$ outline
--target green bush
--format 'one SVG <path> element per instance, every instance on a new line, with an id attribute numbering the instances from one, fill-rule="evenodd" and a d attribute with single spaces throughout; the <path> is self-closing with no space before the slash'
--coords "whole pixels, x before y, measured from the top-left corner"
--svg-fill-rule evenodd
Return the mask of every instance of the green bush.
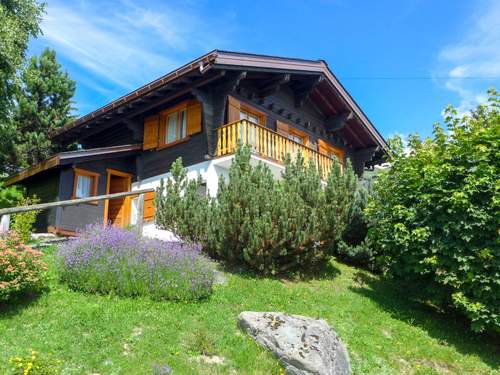
<path id="1" fill-rule="evenodd" d="M 18 234 L 23 242 L 29 242 L 33 231 L 33 226 L 40 211 L 29 211 L 25 212 L 19 213 L 12 215 L 10 229 Z M 31 197 L 24 197 L 19 200 L 17 204 L 19 206 L 23 206 L 37 204 L 40 200 L 35 196 Z"/>
<path id="2" fill-rule="evenodd" d="M 22 191 L 18 187 L 14 186 L 4 187 L 1 181 L 0 184 L 0 208 L 5 208 L 14 206 L 22 199 L 23 195 Z"/>
<path id="3" fill-rule="evenodd" d="M 473 330 L 482 330 L 488 327 L 500 328 L 500 249 L 499 242 L 500 194 L 500 121 L 498 92 L 492 90 L 487 105 L 478 106 L 470 115 L 459 116 L 456 110 L 450 107 L 446 111 L 447 132 L 436 125 L 433 137 L 422 141 L 416 135 L 410 138 L 407 151 L 403 149 L 399 140 L 390 161 L 393 166 L 379 176 L 375 184 L 375 194 L 367 209 L 370 225 L 369 235 L 384 267 L 393 276 L 410 280 L 425 287 L 428 295 L 438 303 L 451 305 L 465 313 L 471 321 Z"/>
<path id="4" fill-rule="evenodd" d="M 0 237 L 0 302 L 6 301 L 23 294 L 40 292 L 45 288 L 47 279 L 46 272 L 47 266 L 41 259 L 44 254 L 24 244 L 15 232 L 11 233 Z"/>
<path id="5" fill-rule="evenodd" d="M 265 274 L 275 274 L 296 271 L 304 272 L 321 263 L 329 255 L 334 254 L 346 231 L 359 181 L 348 163 L 343 173 L 339 164 L 335 163 L 324 188 L 316 166 L 306 164 L 300 154 L 293 162 L 288 160 L 281 180 L 275 180 L 267 165 L 260 163 L 256 166 L 251 165 L 249 147 L 239 147 L 230 168 L 228 182 L 221 178 L 217 196 L 214 200 L 197 194 L 201 180 L 187 180 L 187 175 L 179 159 L 173 166 L 171 179 L 161 186 L 156 196 L 157 213 L 156 222 L 160 228 L 172 231 L 185 241 L 201 243 L 209 254 L 232 263 L 243 265 Z"/>
<path id="6" fill-rule="evenodd" d="M 376 259 L 376 255 L 367 237 L 368 229 L 368 225 L 366 216 L 364 212 L 368 203 L 369 197 L 371 194 L 370 181 L 364 180 L 354 186 L 353 190 L 352 203 L 347 216 L 346 226 L 341 239 L 335 249 L 335 253 L 338 258 L 348 263 L 374 271 L 377 271 Z"/>

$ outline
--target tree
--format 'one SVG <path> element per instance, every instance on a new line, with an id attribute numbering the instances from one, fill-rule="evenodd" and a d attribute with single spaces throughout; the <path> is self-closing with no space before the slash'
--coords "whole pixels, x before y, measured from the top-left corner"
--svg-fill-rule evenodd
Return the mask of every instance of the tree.
<path id="1" fill-rule="evenodd" d="M 447 132 L 436 124 L 433 137 L 422 141 L 417 135 L 410 138 L 407 151 L 402 149 L 401 142 L 392 143 L 401 145 L 394 149 L 390 160 L 392 167 L 379 175 L 375 184 L 375 193 L 366 210 L 370 224 L 369 235 L 386 271 L 394 277 L 407 280 L 424 292 L 426 299 L 431 298 L 437 303 L 451 306 L 465 313 L 472 322 L 472 329 L 482 330 L 488 327 L 500 328 L 500 244 L 498 237 L 500 210 L 499 182 L 500 178 L 500 104 L 498 92 L 490 89 L 488 103 L 479 106 L 469 114 L 461 115 L 451 106 L 446 111 Z"/>
<path id="2" fill-rule="evenodd" d="M 53 144 L 49 138 L 50 132 L 64 125 L 73 118 L 71 114 L 73 101 L 76 85 L 74 81 L 70 79 L 67 73 L 62 71 L 61 65 L 57 62 L 55 51 L 46 48 L 39 57 L 32 57 L 27 63 L 22 70 L 14 90 L 14 105 L 11 118 L 12 140 L 10 147 L 12 152 L 5 164 L 4 171 L 13 172 L 21 168 L 32 165 L 44 160 L 57 150 L 58 146 Z"/>
<path id="3" fill-rule="evenodd" d="M 16 73 L 18 68 L 23 64 L 28 43 L 30 37 L 37 37 L 41 31 L 39 26 L 44 7 L 45 6 L 34 0 L 2 0 L 0 3 L 0 125 L 2 125 L 8 111 L 8 104 L 11 97 L 12 82 Z"/>
<path id="4" fill-rule="evenodd" d="M 25 60 L 25 53 L 28 43 L 30 37 L 37 37 L 41 31 L 39 26 L 44 7 L 45 6 L 34 0 L 2 0 L 0 3 L 0 174 L 5 171 L 4 167 L 7 161 L 7 157 L 13 153 L 13 135 L 15 131 L 9 117 L 10 111 L 12 107 L 12 100 L 14 83 L 17 71 L 22 65 Z"/>

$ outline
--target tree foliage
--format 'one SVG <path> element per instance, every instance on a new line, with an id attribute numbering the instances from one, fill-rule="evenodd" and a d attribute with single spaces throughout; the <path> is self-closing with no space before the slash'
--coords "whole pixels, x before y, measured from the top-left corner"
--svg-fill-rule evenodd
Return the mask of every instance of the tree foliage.
<path id="1" fill-rule="evenodd" d="M 348 230 L 347 223 L 352 207 L 352 198 L 356 194 L 358 181 L 349 163 L 342 173 L 340 163 L 335 163 L 325 188 L 315 165 L 306 163 L 300 154 L 294 161 L 288 160 L 281 179 L 276 180 L 267 166 L 261 163 L 254 167 L 250 162 L 251 156 L 249 147 L 239 147 L 230 168 L 228 181 L 221 177 L 216 198 L 212 199 L 197 194 L 201 179 L 187 181 L 187 176 L 178 160 L 172 168 L 172 179 L 167 180 L 166 187 L 162 184 L 157 194 L 157 224 L 160 228 L 173 231 L 184 240 L 200 242 L 211 255 L 233 263 L 242 265 L 265 274 L 276 274 L 294 271 L 306 272 L 335 252 L 338 245 Z"/>
<path id="2" fill-rule="evenodd" d="M 45 6 L 34 0 L 2 0 L 0 3 L 0 126 L 5 118 L 7 112 L 8 104 L 12 94 L 11 87 L 16 73 L 23 63 L 25 58 L 25 54 L 28 44 L 29 38 L 38 36 L 41 31 L 39 26 L 44 7 Z"/>
<path id="3" fill-rule="evenodd" d="M 371 227 L 369 233 L 384 267 L 393 276 L 410 280 L 414 283 L 420 282 L 430 296 L 439 302 L 449 304 L 462 311 L 469 317 L 475 330 L 481 330 L 487 327 L 500 328 L 500 248 L 499 239 L 500 197 L 500 117 L 498 92 L 490 90 L 488 104 L 479 106 L 468 115 L 459 115 L 456 109 L 449 107 L 446 111 L 447 132 L 436 124 L 433 137 L 422 141 L 417 135 L 410 138 L 407 151 L 403 149 L 401 142 L 395 142 L 401 146 L 394 149 L 391 159 L 392 167 L 380 176 L 375 185 L 375 194 L 367 209 Z"/>
<path id="4" fill-rule="evenodd" d="M 15 186 L 4 187 L 2 182 L 0 182 L 0 208 L 14 207 L 23 197 L 23 193 L 22 190 Z"/>
<path id="5" fill-rule="evenodd" d="M 49 137 L 50 132 L 62 126 L 72 119 L 71 112 L 76 85 L 62 69 L 56 58 L 55 51 L 46 48 L 39 57 L 33 57 L 29 60 L 21 71 L 14 89 L 14 105 L 11 110 L 10 127 L 8 137 L 10 141 L 6 146 L 9 152 L 4 153 L 4 170 L 11 173 L 21 168 L 27 167 L 46 159 L 57 150 L 57 145 L 53 145 Z"/>

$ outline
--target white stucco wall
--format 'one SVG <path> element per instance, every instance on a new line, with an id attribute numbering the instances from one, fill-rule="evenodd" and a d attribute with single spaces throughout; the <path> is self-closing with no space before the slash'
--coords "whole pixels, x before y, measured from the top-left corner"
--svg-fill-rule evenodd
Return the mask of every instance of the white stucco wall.
<path id="1" fill-rule="evenodd" d="M 190 179 L 196 179 L 200 175 L 206 184 L 207 192 L 210 196 L 215 197 L 217 193 L 220 176 L 224 176 L 226 182 L 229 177 L 229 167 L 234 159 L 234 155 L 227 156 L 207 161 L 187 167 L 188 172 L 186 176 Z M 148 237 L 161 239 L 167 241 L 180 241 L 172 232 L 161 230 L 156 227 L 154 222 L 149 222 L 144 224 L 143 231 L 143 235 Z M 154 188 L 159 188 L 161 179 L 166 179 L 171 177 L 171 173 L 166 173 L 160 175 L 154 176 L 132 184 L 132 191 L 141 189 Z M 255 165 L 260 162 L 266 163 L 270 168 L 275 178 L 280 178 L 284 167 L 281 165 L 252 154 L 251 164 Z M 131 224 L 135 224 L 137 219 L 136 214 L 136 201 L 132 202 Z"/>

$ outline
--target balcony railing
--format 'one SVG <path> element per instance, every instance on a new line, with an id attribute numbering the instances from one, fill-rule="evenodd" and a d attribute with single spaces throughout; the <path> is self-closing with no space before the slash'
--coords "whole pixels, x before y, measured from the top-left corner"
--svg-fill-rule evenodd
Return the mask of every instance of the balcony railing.
<path id="1" fill-rule="evenodd" d="M 218 134 L 217 155 L 222 156 L 232 154 L 236 151 L 238 140 L 244 145 L 250 146 L 251 150 L 262 157 L 281 163 L 283 163 L 287 154 L 291 156 L 292 158 L 300 152 L 306 161 L 313 160 L 314 164 L 318 167 L 323 178 L 326 178 L 333 164 L 333 159 L 311 148 L 294 141 L 269 129 L 246 120 L 241 120 L 223 126 L 217 129 Z"/>

